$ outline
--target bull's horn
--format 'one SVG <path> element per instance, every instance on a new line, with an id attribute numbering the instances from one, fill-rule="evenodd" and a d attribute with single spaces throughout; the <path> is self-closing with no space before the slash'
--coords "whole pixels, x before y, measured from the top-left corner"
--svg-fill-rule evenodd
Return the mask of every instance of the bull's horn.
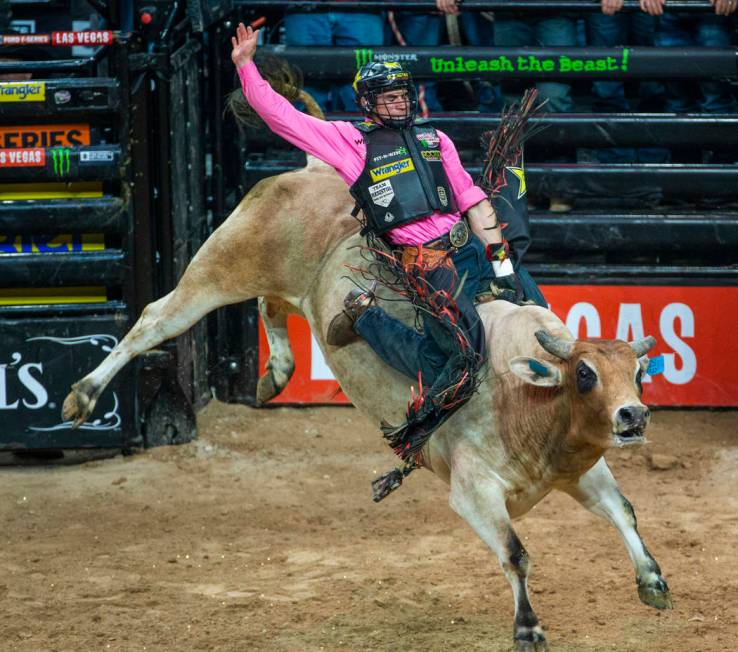
<path id="1" fill-rule="evenodd" d="M 645 355 L 654 347 L 656 343 L 656 339 L 652 336 L 648 336 L 639 340 L 631 342 L 629 344 L 639 358 L 644 355 Z"/>
<path id="2" fill-rule="evenodd" d="M 566 361 L 571 357 L 574 341 L 567 341 L 553 337 L 547 330 L 542 329 L 535 332 L 535 336 L 541 346 L 544 350 L 561 359 Z"/>

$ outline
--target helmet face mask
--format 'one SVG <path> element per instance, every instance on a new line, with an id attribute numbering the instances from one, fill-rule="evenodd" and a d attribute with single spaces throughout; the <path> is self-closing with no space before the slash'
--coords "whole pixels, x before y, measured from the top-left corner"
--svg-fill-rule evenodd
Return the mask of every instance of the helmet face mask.
<path id="1" fill-rule="evenodd" d="M 406 71 L 396 62 L 377 62 L 363 65 L 356 75 L 353 86 L 356 93 L 356 101 L 366 116 L 375 118 L 384 126 L 392 128 L 405 128 L 413 125 L 417 112 L 417 94 L 410 73 Z M 381 98 L 383 94 L 388 94 L 388 98 Z M 405 98 L 401 97 L 402 92 L 406 93 Z"/>

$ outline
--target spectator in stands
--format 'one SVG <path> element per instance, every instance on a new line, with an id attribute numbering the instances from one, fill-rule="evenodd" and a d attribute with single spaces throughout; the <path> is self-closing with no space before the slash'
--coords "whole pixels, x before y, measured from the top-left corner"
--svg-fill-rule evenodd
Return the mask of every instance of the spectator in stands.
<path id="1" fill-rule="evenodd" d="M 367 13 L 323 11 L 316 10 L 308 12 L 288 11 L 285 17 L 285 43 L 290 46 L 329 46 L 364 47 L 381 46 L 384 42 L 384 14 L 380 12 Z M 327 86 L 325 85 L 306 86 L 306 90 L 314 97 L 324 111 L 356 111 L 354 92 L 350 84 Z"/>
<path id="2" fill-rule="evenodd" d="M 496 13 L 494 27 L 494 42 L 495 46 L 512 47 L 538 46 L 540 47 L 577 46 L 575 19 L 567 14 L 536 13 L 534 14 Z M 538 82 L 536 85 L 541 99 L 547 99 L 547 110 L 556 113 L 572 112 L 571 88 L 569 84 L 557 82 Z"/>
<path id="3" fill-rule="evenodd" d="M 443 40 L 444 28 L 444 21 L 443 14 L 435 13 L 423 13 L 404 11 L 390 12 L 390 22 L 395 39 L 400 46 L 440 46 Z M 442 112 L 443 108 L 438 98 L 435 81 L 428 81 L 418 84 L 418 102 L 420 115 L 427 118 L 429 114 Z M 436 0 L 436 5 L 442 12 L 444 6 L 452 0 Z"/>
<path id="4" fill-rule="evenodd" d="M 438 46 L 442 44 L 448 16 L 457 18 L 461 23 L 467 44 L 475 46 L 490 47 L 494 45 L 492 20 L 478 12 L 460 12 L 456 0 L 436 0 L 436 6 L 441 14 L 394 11 L 394 18 L 390 18 L 395 38 L 400 45 L 417 46 Z M 478 100 L 478 111 L 483 112 L 498 112 L 502 110 L 504 103 L 499 85 L 483 81 L 473 83 Z M 419 85 L 419 108 L 423 116 L 442 111 L 443 107 L 437 93 L 437 85 L 435 81 L 427 81 Z"/>
<path id="5" fill-rule="evenodd" d="M 702 47 L 729 48 L 732 44 L 731 22 L 727 17 L 734 13 L 738 7 L 738 0 L 709 0 L 715 9 L 713 14 L 701 14 L 678 12 L 664 12 L 665 0 L 640 0 L 641 9 L 658 18 L 655 42 L 658 47 Z M 738 107 L 730 85 L 725 82 L 710 80 L 700 80 L 699 85 L 701 96 L 699 100 L 692 85 L 687 82 L 675 81 L 666 83 L 667 94 L 666 103 L 667 111 L 681 113 L 701 110 L 708 113 L 735 113 Z"/>
<path id="6" fill-rule="evenodd" d="M 514 47 L 537 46 L 542 47 L 577 46 L 577 34 L 575 18 L 565 13 L 555 12 L 533 13 L 509 13 L 495 12 L 494 40 L 495 46 Z M 546 110 L 555 113 L 571 112 L 573 108 L 570 84 L 558 82 L 541 81 L 535 84 L 541 100 L 546 100 Z M 551 195 L 549 209 L 553 212 L 565 212 L 571 209 L 571 203 L 567 198 Z M 574 160 L 574 151 L 569 154 L 556 156 L 555 162 L 570 162 Z"/>
<path id="7" fill-rule="evenodd" d="M 419 13 L 411 11 L 396 11 L 390 13 L 390 25 L 398 45 L 421 46 L 438 46 L 443 42 L 444 28 L 443 14 L 434 13 Z M 418 85 L 418 110 L 421 116 L 425 118 L 432 113 L 439 113 L 444 110 L 439 100 L 435 81 L 426 81 Z M 436 6 L 439 7 L 449 0 L 436 0 Z"/>
<path id="8" fill-rule="evenodd" d="M 629 45 L 653 47 L 654 43 L 655 17 L 645 13 L 619 13 L 623 6 L 624 0 L 601 0 L 601 13 L 593 12 L 586 15 L 586 25 L 587 45 L 607 48 Z M 626 96 L 624 82 L 598 80 L 591 85 L 595 99 L 592 106 L 594 111 L 606 113 L 625 113 L 633 110 L 631 102 Z M 668 158 L 668 151 L 661 148 L 645 148 L 637 150 L 633 148 L 601 148 L 596 151 L 596 159 L 602 163 L 629 163 L 633 162 L 652 163 L 666 162 Z M 660 82 L 645 81 L 638 84 L 641 103 L 648 110 L 652 111 L 662 106 L 664 89 Z"/>
<path id="9" fill-rule="evenodd" d="M 495 43 L 494 24 L 492 14 L 473 11 L 465 11 L 460 16 L 465 37 L 468 44 L 477 47 L 493 47 Z M 482 79 L 474 84 L 479 102 L 478 109 L 481 112 L 499 113 L 504 107 L 505 103 L 499 83 L 493 83 Z M 455 0 L 445 0 L 450 3 Z"/>

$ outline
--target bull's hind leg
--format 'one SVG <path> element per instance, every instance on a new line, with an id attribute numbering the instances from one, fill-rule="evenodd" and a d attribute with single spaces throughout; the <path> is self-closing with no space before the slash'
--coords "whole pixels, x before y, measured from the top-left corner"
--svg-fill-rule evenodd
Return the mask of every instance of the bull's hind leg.
<path id="1" fill-rule="evenodd" d="M 543 631 L 530 603 L 527 584 L 529 569 L 529 559 L 526 551 L 512 527 L 502 489 L 487 477 L 474 477 L 473 470 L 464 468 L 453 470 L 451 477 L 450 505 L 476 532 L 481 538 L 496 554 L 503 571 L 512 588 L 515 602 L 515 611 L 513 635 L 514 649 L 518 652 L 543 652 L 548 650 Z"/>
<path id="2" fill-rule="evenodd" d="M 606 519 L 619 531 L 635 569 L 639 597 L 644 604 L 660 609 L 672 609 L 671 595 L 667 584 L 661 573 L 659 565 L 647 550 L 637 530 L 637 523 L 635 513 L 631 504 L 620 492 L 611 472 L 603 457 L 596 465 L 580 478 L 578 484 L 566 491 L 591 512 Z"/>
<path id="3" fill-rule="evenodd" d="M 165 341 L 186 331 L 210 311 L 239 299 L 225 294 L 210 286 L 193 287 L 193 283 L 187 283 L 184 276 L 182 281 L 174 291 L 145 307 L 139 319 L 123 339 L 108 355 L 97 368 L 72 386 L 72 390 L 64 400 L 62 411 L 64 420 L 72 420 L 75 427 L 80 426 L 90 416 L 101 393 L 115 375 L 133 358 Z"/>
<path id="4" fill-rule="evenodd" d="M 295 363 L 287 332 L 287 315 L 295 310 L 287 303 L 278 299 L 259 297 L 258 304 L 260 313 L 269 345 L 270 352 L 265 373 L 258 379 L 256 395 L 256 404 L 261 405 L 280 394 L 294 373 Z"/>

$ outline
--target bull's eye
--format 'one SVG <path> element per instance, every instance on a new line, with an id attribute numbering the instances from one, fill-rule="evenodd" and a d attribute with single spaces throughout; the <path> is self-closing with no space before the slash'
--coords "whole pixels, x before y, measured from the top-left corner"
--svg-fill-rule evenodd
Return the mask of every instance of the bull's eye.
<path id="1" fill-rule="evenodd" d="M 591 391 L 595 386 L 597 382 L 597 375 L 595 371 L 584 362 L 580 361 L 577 365 L 576 370 L 576 380 L 577 390 L 581 393 L 585 393 Z"/>

